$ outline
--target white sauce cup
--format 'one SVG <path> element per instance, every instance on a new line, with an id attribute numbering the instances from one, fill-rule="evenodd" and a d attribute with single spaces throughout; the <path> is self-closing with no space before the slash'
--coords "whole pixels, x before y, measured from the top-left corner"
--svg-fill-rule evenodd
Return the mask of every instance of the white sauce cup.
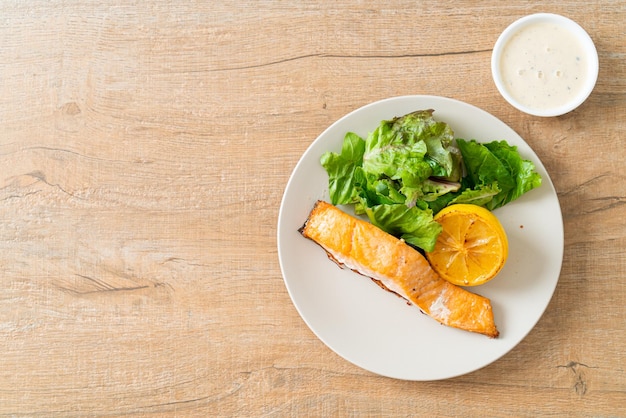
<path id="1" fill-rule="evenodd" d="M 534 116 L 549 117 L 562 115 L 571 111 L 579 106 L 588 98 L 596 84 L 599 69 L 598 56 L 594 43 L 586 31 L 574 21 L 561 15 L 546 13 L 539 13 L 522 17 L 514 22 L 504 30 L 495 43 L 491 60 L 492 77 L 499 92 L 511 105 L 521 111 Z M 537 46 L 530 46 L 525 39 L 530 40 L 534 37 Z M 576 61 L 577 68 L 573 68 L 571 59 Z M 542 30 L 549 31 L 544 34 L 537 34 Z M 557 51 L 560 55 L 558 61 L 555 56 Z M 566 43 L 564 36 L 570 37 Z M 521 61 L 522 54 L 525 61 Z"/>

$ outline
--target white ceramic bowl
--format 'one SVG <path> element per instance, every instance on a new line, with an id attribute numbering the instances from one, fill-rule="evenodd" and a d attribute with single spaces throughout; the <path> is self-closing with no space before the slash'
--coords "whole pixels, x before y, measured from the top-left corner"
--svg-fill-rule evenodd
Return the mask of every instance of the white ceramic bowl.
<path id="1" fill-rule="evenodd" d="M 582 104 L 591 93 L 596 83 L 599 69 L 598 56 L 594 43 L 586 31 L 574 21 L 561 15 L 546 13 L 537 13 L 520 18 L 507 27 L 496 41 L 491 58 L 491 67 L 493 79 L 501 95 L 513 106 L 523 112 L 536 116 L 548 117 L 562 115 L 573 110 Z M 557 36 L 548 35 L 541 38 L 541 46 L 537 46 L 536 51 L 515 74 L 511 73 L 509 57 L 521 52 L 518 39 L 521 31 L 528 31 L 531 25 L 555 28 L 571 37 L 573 42 L 565 43 L 566 47 L 560 49 L 564 55 L 578 56 L 571 45 L 577 44 L 580 53 L 581 71 L 580 84 L 575 88 L 561 89 L 562 93 L 552 94 L 547 90 L 551 87 L 565 85 L 561 84 L 571 72 L 558 70 L 553 61 L 550 72 L 541 71 L 542 63 L 538 61 L 543 56 L 545 58 L 551 42 L 556 42 Z M 524 87 L 517 90 L 510 86 L 518 83 Z M 531 68 L 535 78 L 543 78 L 540 83 L 536 80 L 531 79 Z M 557 94 L 562 100 L 554 100 Z M 551 103 L 538 103 L 545 100 Z M 558 49 L 558 44 L 552 53 Z"/>

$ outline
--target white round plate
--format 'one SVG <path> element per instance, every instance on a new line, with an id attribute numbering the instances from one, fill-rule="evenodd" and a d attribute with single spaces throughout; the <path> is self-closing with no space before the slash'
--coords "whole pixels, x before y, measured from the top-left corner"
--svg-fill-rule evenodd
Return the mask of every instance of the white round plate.
<path id="1" fill-rule="evenodd" d="M 530 332 L 544 312 L 554 292 L 560 273 L 564 247 L 562 216 L 556 192 L 547 172 L 537 156 L 524 140 L 499 119 L 476 107 L 453 99 L 434 96 L 403 96 L 384 100 L 367 105 L 348 114 L 330 126 L 310 145 L 297 164 L 286 186 L 279 213 L 277 235 L 280 266 L 289 295 L 302 318 L 319 339 L 344 359 L 368 371 L 392 378 L 421 381 L 445 379 L 468 373 L 490 364 L 511 350 Z M 351 131 L 365 137 L 383 121 L 421 109 L 435 109 L 434 118 L 449 124 L 457 137 L 485 142 L 504 140 L 517 147 L 522 157 L 532 161 L 543 180 L 542 185 L 494 212 L 505 228 L 509 241 L 509 259 L 500 274 L 487 284 L 468 289 L 491 299 L 496 323 L 501 335 L 495 339 L 441 325 L 395 295 L 384 291 L 368 278 L 338 266 L 327 258 L 325 251 L 312 241 L 302 237 L 298 231 L 318 199 L 329 201 L 327 173 L 320 164 L 320 156 L 327 151 L 339 152 L 346 132 Z"/>

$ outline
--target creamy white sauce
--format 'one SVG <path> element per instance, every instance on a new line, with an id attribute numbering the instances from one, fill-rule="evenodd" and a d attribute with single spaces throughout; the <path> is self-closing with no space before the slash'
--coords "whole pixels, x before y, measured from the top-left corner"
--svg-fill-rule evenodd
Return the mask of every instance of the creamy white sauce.
<path id="1" fill-rule="evenodd" d="M 543 22 L 531 24 L 522 29 L 509 40 L 503 49 L 501 57 L 500 68 L 502 79 L 506 88 L 512 97 L 527 107 L 541 110 L 558 107 L 566 104 L 579 94 L 588 75 L 586 58 L 582 44 L 577 37 L 566 28 L 552 23 Z"/>

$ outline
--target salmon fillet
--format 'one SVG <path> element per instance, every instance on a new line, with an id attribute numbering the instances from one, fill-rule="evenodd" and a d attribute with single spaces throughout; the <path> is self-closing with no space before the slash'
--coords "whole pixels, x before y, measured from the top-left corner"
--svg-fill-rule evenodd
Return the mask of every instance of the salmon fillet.
<path id="1" fill-rule="evenodd" d="M 490 300 L 452 284 L 439 277 L 422 254 L 401 240 L 394 237 L 372 224 L 349 215 L 338 208 L 324 201 L 318 200 L 305 223 L 299 230 L 303 236 L 312 240 L 321 246 L 332 260 L 374 280 L 383 288 L 400 296 L 440 323 L 464 330 L 482 334 L 495 339 L 499 334 L 495 324 Z"/>

